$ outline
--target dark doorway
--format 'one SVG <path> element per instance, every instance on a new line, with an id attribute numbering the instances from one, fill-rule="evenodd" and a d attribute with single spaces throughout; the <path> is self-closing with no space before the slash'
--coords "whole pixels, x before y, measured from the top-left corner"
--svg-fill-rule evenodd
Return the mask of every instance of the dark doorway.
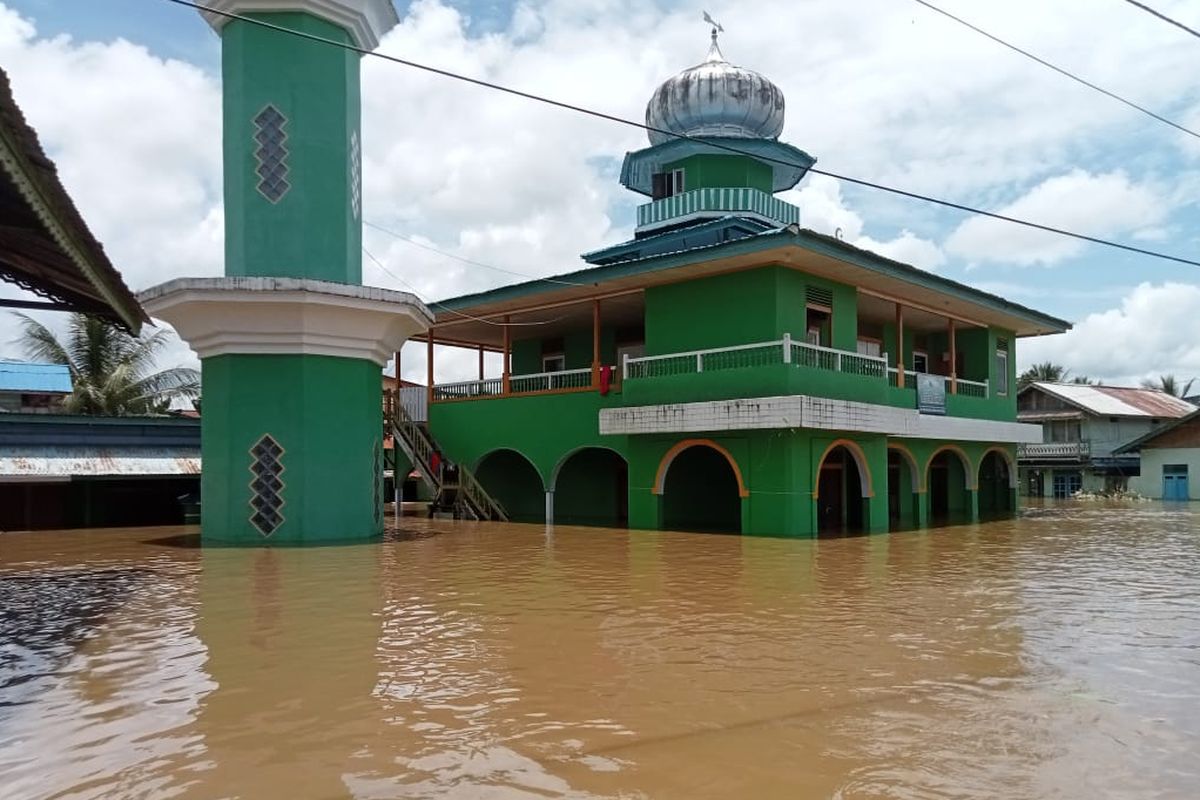
<path id="1" fill-rule="evenodd" d="M 673 530 L 726 533 L 741 533 L 741 500 L 739 482 L 732 466 L 723 453 L 706 445 L 695 445 L 680 452 L 670 464 L 664 481 L 662 502 L 664 529 Z"/>
<path id="2" fill-rule="evenodd" d="M 832 537 L 865 533 L 865 505 L 867 501 L 863 496 L 863 481 L 857 461 L 845 446 L 838 446 L 827 454 L 819 470 L 817 495 L 818 535 Z"/>
<path id="3" fill-rule="evenodd" d="M 554 489 L 554 523 L 566 525 L 587 525 L 607 527 L 628 527 L 628 468 L 625 460 L 618 454 L 605 448 L 585 448 L 570 455 L 560 468 Z"/>
<path id="4" fill-rule="evenodd" d="M 889 531 L 911 530 L 917 528 L 919 521 L 918 508 L 919 498 L 914 487 L 914 470 L 908 457 L 898 449 L 888 448 L 888 497 Z"/>
<path id="5" fill-rule="evenodd" d="M 1011 476 L 1009 462 L 1003 455 L 995 451 L 989 451 L 981 461 L 978 479 L 979 506 L 981 517 L 1003 517 L 1011 515 L 1015 509 L 1014 492 L 1011 486 Z"/>
<path id="6" fill-rule="evenodd" d="M 545 523 L 545 494 L 542 480 L 537 470 L 527 458 L 513 450 L 496 450 L 484 457 L 476 470 L 476 477 L 485 490 L 503 506 L 511 520 L 515 522 Z"/>
<path id="7" fill-rule="evenodd" d="M 956 452 L 945 450 L 936 455 L 930 463 L 927 481 L 929 495 L 931 524 L 942 525 L 962 523 L 970 520 L 969 500 L 967 474 L 962 458 Z"/>

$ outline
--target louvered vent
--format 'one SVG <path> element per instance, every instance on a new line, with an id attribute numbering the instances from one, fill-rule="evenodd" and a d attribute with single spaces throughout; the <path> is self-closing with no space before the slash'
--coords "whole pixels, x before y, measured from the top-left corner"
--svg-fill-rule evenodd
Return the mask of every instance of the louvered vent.
<path id="1" fill-rule="evenodd" d="M 828 308 L 832 308 L 833 302 L 832 290 L 810 285 L 806 287 L 806 300 L 808 304 L 816 305 Z"/>

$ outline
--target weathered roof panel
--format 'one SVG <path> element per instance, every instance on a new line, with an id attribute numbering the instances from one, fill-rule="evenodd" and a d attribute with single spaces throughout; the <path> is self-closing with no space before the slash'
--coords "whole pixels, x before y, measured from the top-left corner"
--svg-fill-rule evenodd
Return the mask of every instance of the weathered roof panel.
<path id="1" fill-rule="evenodd" d="M 1185 416 L 1195 411 L 1196 407 L 1184 400 L 1165 393 L 1157 389 L 1043 382 L 1034 382 L 1032 386 L 1099 416 L 1122 416 L 1173 419 Z"/>
<path id="2" fill-rule="evenodd" d="M 47 157 L 36 134 L 15 102 L 6 72 L 0 71 L 0 172 L 0 278 L 46 298 L 65 309 L 99 314 L 136 333 L 147 317 L 79 213 L 60 180 L 54 163 Z"/>
<path id="3" fill-rule="evenodd" d="M 201 468 L 200 449 L 193 447 L 163 448 L 109 448 L 62 446 L 7 447 L 0 455 L 0 481 L 45 479 L 56 480 L 84 477 L 137 477 L 198 476 Z"/>

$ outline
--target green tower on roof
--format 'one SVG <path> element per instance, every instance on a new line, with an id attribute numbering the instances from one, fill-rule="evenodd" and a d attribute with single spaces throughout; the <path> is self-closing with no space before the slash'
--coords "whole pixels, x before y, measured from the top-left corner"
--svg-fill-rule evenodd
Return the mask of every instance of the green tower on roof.
<path id="1" fill-rule="evenodd" d="M 380 368 L 410 335 L 425 330 L 432 318 L 426 308 L 410 294 L 361 286 L 362 139 L 360 121 L 360 49 L 370 50 L 398 20 L 390 0 L 211 0 L 202 14 L 222 37 L 226 278 L 179 278 L 141 294 L 146 310 L 171 322 L 201 358 L 203 394 L 202 441 L 202 533 L 205 542 L 244 544 L 299 544 L 364 540 L 382 533 L 382 436 Z"/>
<path id="2" fill-rule="evenodd" d="M 673 76 L 659 86 L 647 105 L 645 118 L 651 147 L 627 154 L 621 172 L 621 184 L 653 200 L 638 209 L 636 234 L 640 236 L 699 220 L 720 218 L 732 214 L 782 225 L 799 222 L 799 210 L 772 195 L 793 188 L 816 160 L 803 151 L 777 140 L 784 126 L 785 101 L 782 91 L 762 74 L 727 62 L 719 46 L 718 33 L 724 29 L 705 15 L 713 26 L 709 51 L 704 61 Z"/>

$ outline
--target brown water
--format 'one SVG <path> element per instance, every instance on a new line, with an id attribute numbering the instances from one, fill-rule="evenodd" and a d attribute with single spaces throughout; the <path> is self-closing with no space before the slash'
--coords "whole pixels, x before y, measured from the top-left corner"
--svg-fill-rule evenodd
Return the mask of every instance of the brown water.
<path id="1" fill-rule="evenodd" d="M 0 798 L 662 797 L 667 798 L 1200 798 L 1200 508 L 1128 507 L 1068 506 L 1032 510 L 1019 520 L 928 532 L 819 542 L 403 520 L 407 533 L 380 545 L 300 550 L 197 550 L 164 540 L 176 530 L 0 535 Z"/>

